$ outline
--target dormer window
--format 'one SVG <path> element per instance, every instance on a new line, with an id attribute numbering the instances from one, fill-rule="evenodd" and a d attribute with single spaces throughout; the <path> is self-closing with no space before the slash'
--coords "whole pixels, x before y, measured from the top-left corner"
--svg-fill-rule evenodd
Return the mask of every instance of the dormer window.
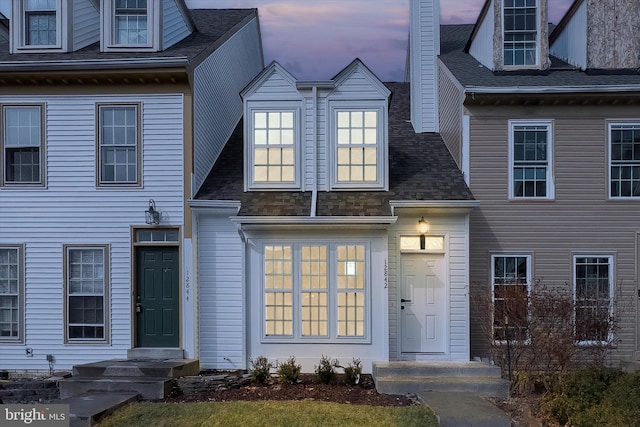
<path id="1" fill-rule="evenodd" d="M 24 13 L 25 35 L 25 44 L 31 46 L 51 46 L 57 44 L 57 23 L 56 0 L 28 0 L 25 2 Z"/>
<path id="2" fill-rule="evenodd" d="M 118 45 L 146 45 L 148 42 L 147 0 L 115 0 L 114 23 L 115 29 L 114 34 L 115 38 L 114 43 Z"/>
<path id="3" fill-rule="evenodd" d="M 537 0 L 504 0 L 504 65 L 507 67 L 517 67 L 537 65 L 538 61 L 537 55 L 538 33 Z"/>
<path id="4" fill-rule="evenodd" d="M 268 109 L 256 108 L 250 109 L 248 128 L 249 144 L 249 163 L 248 171 L 250 175 L 250 187 L 257 189 L 282 189 L 299 188 L 300 184 L 299 139 L 298 135 L 300 131 L 298 123 L 300 119 L 298 108 L 286 106 L 288 107 Z"/>
<path id="5" fill-rule="evenodd" d="M 384 189 L 386 185 L 386 177 L 387 141 L 385 122 L 385 110 L 383 106 L 376 107 L 377 101 L 367 101 L 368 106 L 364 107 L 360 102 L 344 102 L 336 101 L 331 103 L 331 112 L 333 172 L 332 187 L 338 189 Z"/>

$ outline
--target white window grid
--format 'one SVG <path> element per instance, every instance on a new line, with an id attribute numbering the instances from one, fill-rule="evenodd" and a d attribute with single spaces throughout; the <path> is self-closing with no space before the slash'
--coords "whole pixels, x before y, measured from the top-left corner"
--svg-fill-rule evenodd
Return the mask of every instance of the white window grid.
<path id="1" fill-rule="evenodd" d="M 337 129 L 337 135 L 336 139 L 337 145 L 337 182 L 376 182 L 378 178 L 378 112 L 374 110 L 351 110 L 349 111 L 337 111 L 336 125 Z"/>
<path id="2" fill-rule="evenodd" d="M 255 182 L 266 183 L 292 183 L 296 182 L 295 163 L 295 113 L 291 111 L 254 111 L 253 116 L 253 176 Z"/>
<path id="3" fill-rule="evenodd" d="M 640 197 L 640 123 L 611 123 L 609 127 L 610 188 L 610 198 L 636 198 Z"/>
<path id="4" fill-rule="evenodd" d="M 16 341 L 20 339 L 21 333 L 21 308 L 20 301 L 21 283 L 22 279 L 21 274 L 21 267 L 20 252 L 19 248 L 13 247 L 0 247 L 0 341 Z"/>
<path id="5" fill-rule="evenodd" d="M 4 168 L 3 179 L 5 184 L 42 184 L 42 164 L 43 137 L 42 130 L 42 107 L 33 105 L 8 105 L 3 107 L 3 121 L 4 129 L 3 140 Z"/>
<path id="6" fill-rule="evenodd" d="M 613 256 L 609 255 L 580 254 L 573 257 L 573 271 L 575 318 L 575 328 L 576 340 L 580 342 L 605 342 L 610 339 L 612 332 L 610 325 L 611 318 L 613 314 Z"/>
<path id="7" fill-rule="evenodd" d="M 553 199 L 555 195 L 553 172 L 553 126 L 551 121 L 509 120 L 509 198 L 514 199 Z"/>
<path id="8" fill-rule="evenodd" d="M 519 298 L 523 296 L 527 299 L 530 294 L 531 278 L 531 256 L 524 254 L 502 254 L 491 256 L 491 275 L 493 308 L 492 317 L 492 328 L 494 342 L 505 342 L 509 333 L 509 339 L 515 341 L 522 341 L 527 340 L 528 303 Z M 507 331 L 507 321 L 509 330 Z"/>
<path id="9" fill-rule="evenodd" d="M 538 33 L 537 0 L 505 0 L 504 7 L 504 21 L 503 26 L 504 30 L 503 34 L 504 40 L 504 66 L 529 66 L 537 64 L 537 43 Z"/>
<path id="10" fill-rule="evenodd" d="M 138 184 L 139 177 L 138 152 L 140 144 L 139 139 L 138 106 L 133 105 L 125 105 L 121 106 L 99 106 L 99 113 L 100 117 L 99 124 L 99 159 L 99 183 L 104 184 Z"/>
<path id="11" fill-rule="evenodd" d="M 49 46 L 57 44 L 57 0 L 26 0 L 24 6 L 25 44 L 31 46 Z"/>
<path id="12" fill-rule="evenodd" d="M 114 5 L 114 28 L 115 44 L 120 45 L 148 45 L 148 13 L 146 0 L 115 0 Z"/>

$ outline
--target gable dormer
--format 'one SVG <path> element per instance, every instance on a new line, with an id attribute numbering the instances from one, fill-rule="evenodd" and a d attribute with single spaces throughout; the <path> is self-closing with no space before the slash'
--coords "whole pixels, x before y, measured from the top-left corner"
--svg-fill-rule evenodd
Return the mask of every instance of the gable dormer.
<path id="1" fill-rule="evenodd" d="M 100 0 L 101 14 L 101 52 L 144 51 L 156 52 L 164 50 L 188 36 L 195 29 L 187 9 L 184 0 Z"/>
<path id="2" fill-rule="evenodd" d="M 617 69 L 635 69 L 640 68 L 640 3 L 636 0 L 575 0 L 565 15 L 550 36 L 551 53 L 581 70 L 592 69 L 608 70 Z"/>
<path id="3" fill-rule="evenodd" d="M 331 190 L 388 190 L 388 105 L 390 92 L 360 60 L 356 59 L 333 79 L 326 81 L 298 81 L 275 61 L 269 66 L 241 93 L 244 105 L 244 191 L 261 190 L 288 190 L 305 191 L 310 189 Z"/>
<path id="4" fill-rule="evenodd" d="M 99 40 L 99 11 L 97 3 L 93 0 L 12 0 L 11 53 L 71 52 L 87 46 Z"/>
<path id="5" fill-rule="evenodd" d="M 471 36 L 465 50 L 483 65 L 494 71 L 533 70 L 543 70 L 549 68 L 547 16 L 548 11 L 547 0 L 487 0 L 482 9 Z"/>

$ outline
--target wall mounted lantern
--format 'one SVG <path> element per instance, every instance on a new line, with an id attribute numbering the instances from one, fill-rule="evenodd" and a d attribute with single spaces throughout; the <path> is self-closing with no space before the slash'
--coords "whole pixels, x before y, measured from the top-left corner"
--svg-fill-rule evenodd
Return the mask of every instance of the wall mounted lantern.
<path id="1" fill-rule="evenodd" d="M 429 231 L 429 223 L 425 221 L 423 215 L 418 222 L 418 227 L 420 234 L 420 248 L 421 250 L 425 250 L 426 246 L 426 240 L 425 236 Z"/>
<path id="2" fill-rule="evenodd" d="M 155 208 L 155 203 L 153 199 L 149 199 L 149 206 L 148 210 L 145 211 L 145 219 L 147 224 L 150 225 L 159 225 L 160 223 L 160 214 Z"/>

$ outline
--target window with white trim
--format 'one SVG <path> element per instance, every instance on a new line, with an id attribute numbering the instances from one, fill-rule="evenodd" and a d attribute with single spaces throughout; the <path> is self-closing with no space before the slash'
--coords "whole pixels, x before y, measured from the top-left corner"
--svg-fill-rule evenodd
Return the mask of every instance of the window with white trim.
<path id="1" fill-rule="evenodd" d="M 66 334 L 67 342 L 106 341 L 108 332 L 107 324 L 108 306 L 108 286 L 109 282 L 108 267 L 108 248 L 104 246 L 65 246 L 65 264 Z"/>
<path id="2" fill-rule="evenodd" d="M 503 44 L 504 64 L 506 67 L 515 66 L 528 66 L 537 65 L 538 61 L 538 11 L 537 0 L 504 0 L 503 15 L 504 19 L 503 26 L 503 35 L 504 39 Z"/>
<path id="3" fill-rule="evenodd" d="M 117 45 L 148 45 L 148 19 L 147 0 L 115 0 L 113 4 L 114 8 L 113 13 L 114 18 L 113 43 Z"/>
<path id="4" fill-rule="evenodd" d="M 301 188 L 301 165 L 299 159 L 299 108 L 286 108 L 279 109 L 250 109 L 248 131 L 249 142 L 248 147 L 248 165 L 249 187 L 255 189 L 286 189 Z"/>
<path id="5" fill-rule="evenodd" d="M 583 342 L 600 342 L 607 341 L 611 332 L 610 324 L 613 308 L 612 300 L 613 288 L 613 257 L 596 255 L 577 255 L 573 257 L 574 267 L 575 326 L 576 340 Z"/>
<path id="6" fill-rule="evenodd" d="M 625 198 L 640 197 L 640 123 L 609 123 L 610 179 L 610 198 Z"/>
<path id="7" fill-rule="evenodd" d="M 44 145 L 43 120 L 43 105 L 3 105 L 2 110 L 2 138 L 0 142 L 2 163 L 0 167 L 3 171 L 0 183 L 7 185 L 44 185 L 44 170 L 43 166 L 45 153 Z"/>
<path id="8" fill-rule="evenodd" d="M 330 108 L 331 114 L 333 149 L 332 184 L 334 188 L 351 189 L 383 189 L 386 185 L 387 136 L 384 121 L 385 112 L 384 108 L 362 108 L 351 102 L 333 102 Z"/>
<path id="9" fill-rule="evenodd" d="M 527 339 L 528 321 L 528 302 L 531 279 L 531 255 L 493 255 L 491 259 L 492 267 L 493 330 L 493 338 L 497 341 L 504 341 L 508 338 L 512 340 L 523 340 Z"/>
<path id="10" fill-rule="evenodd" d="M 140 161 L 141 157 L 140 150 L 140 142 L 139 105 L 98 105 L 98 118 L 98 185 L 140 185 L 141 178 Z"/>
<path id="11" fill-rule="evenodd" d="M 22 256 L 22 246 L 8 246 L 0 245 L 0 342 L 22 342 L 23 332 L 23 292 L 24 286 Z"/>
<path id="12" fill-rule="evenodd" d="M 529 198 L 534 199 L 552 199 L 554 195 L 552 155 L 552 123 L 548 121 L 514 121 L 509 121 L 509 151 L 510 165 L 509 169 L 510 185 L 510 198 L 519 199 Z"/>
<path id="13" fill-rule="evenodd" d="M 32 46 L 51 46 L 57 44 L 57 0 L 26 0 L 24 3 L 24 35 L 25 45 Z"/>
<path id="14" fill-rule="evenodd" d="M 368 253 L 366 245 L 360 244 L 324 244 L 268 244 L 263 247 L 264 336 L 266 340 L 281 339 L 362 340 L 366 338 L 366 294 L 369 280 L 366 273 Z"/>

